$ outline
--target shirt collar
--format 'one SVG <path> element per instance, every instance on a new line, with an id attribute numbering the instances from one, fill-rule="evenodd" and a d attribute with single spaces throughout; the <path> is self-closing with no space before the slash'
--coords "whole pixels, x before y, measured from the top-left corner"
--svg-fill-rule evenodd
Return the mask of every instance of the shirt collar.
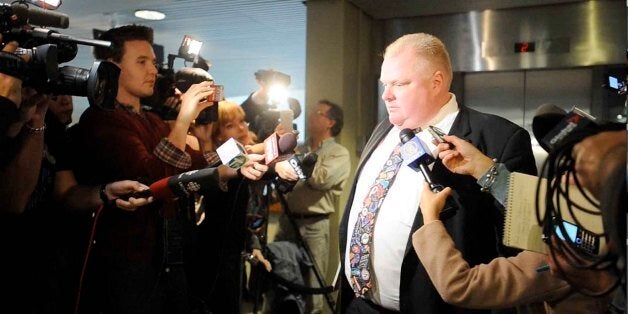
<path id="1" fill-rule="evenodd" d="M 440 126 L 440 124 L 448 117 L 452 115 L 450 114 L 456 113 L 460 110 L 457 102 L 456 97 L 453 93 L 449 93 L 450 97 L 449 101 L 443 106 L 440 109 L 434 117 L 425 125 L 420 127 L 425 128 L 430 125 L 436 126 Z M 451 127 L 451 125 L 448 126 Z"/>

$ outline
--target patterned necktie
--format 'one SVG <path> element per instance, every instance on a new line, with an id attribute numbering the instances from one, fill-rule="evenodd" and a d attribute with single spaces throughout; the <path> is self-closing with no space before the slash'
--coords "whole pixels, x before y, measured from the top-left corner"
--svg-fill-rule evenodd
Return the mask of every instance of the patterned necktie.
<path id="1" fill-rule="evenodd" d="M 358 217 L 351 239 L 349 256 L 351 271 L 352 287 L 357 297 L 365 295 L 367 291 L 372 288 L 371 277 L 371 267 L 370 257 L 373 247 L 373 233 L 376 215 L 390 187 L 393 183 L 402 162 L 400 151 L 401 143 L 395 147 L 382 169 L 371 186 L 363 202 L 363 205 Z"/>

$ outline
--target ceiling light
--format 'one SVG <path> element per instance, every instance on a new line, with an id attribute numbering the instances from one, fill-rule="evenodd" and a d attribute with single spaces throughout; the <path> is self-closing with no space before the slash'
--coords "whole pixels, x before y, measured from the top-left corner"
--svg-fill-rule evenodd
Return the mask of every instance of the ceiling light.
<path id="1" fill-rule="evenodd" d="M 158 11 L 152 10 L 136 10 L 134 13 L 135 16 L 142 19 L 151 20 L 160 20 L 164 19 L 166 15 L 163 13 Z"/>

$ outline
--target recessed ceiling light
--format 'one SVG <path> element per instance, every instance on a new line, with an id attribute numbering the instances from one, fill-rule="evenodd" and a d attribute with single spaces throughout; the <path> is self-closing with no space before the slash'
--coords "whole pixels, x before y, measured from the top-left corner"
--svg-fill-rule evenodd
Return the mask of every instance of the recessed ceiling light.
<path id="1" fill-rule="evenodd" d="M 136 17 L 148 20 L 160 20 L 164 19 L 166 15 L 163 13 L 158 11 L 152 10 L 137 10 L 133 13 Z"/>

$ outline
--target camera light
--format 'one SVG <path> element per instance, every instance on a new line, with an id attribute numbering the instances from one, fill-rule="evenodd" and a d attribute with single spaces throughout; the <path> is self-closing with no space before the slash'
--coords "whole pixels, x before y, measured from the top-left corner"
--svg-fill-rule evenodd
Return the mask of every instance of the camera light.
<path id="1" fill-rule="evenodd" d="M 194 39 L 190 39 L 190 41 L 187 53 L 193 55 L 198 55 L 202 46 L 203 43 L 200 41 Z"/>
<path id="2" fill-rule="evenodd" d="M 151 20 L 162 20 L 167 16 L 163 13 L 158 11 L 152 10 L 136 10 L 134 13 L 135 16 L 142 19 Z"/>
<path id="3" fill-rule="evenodd" d="M 268 96 L 272 104 L 285 104 L 287 101 L 288 95 L 288 91 L 286 86 L 282 84 L 272 84 L 269 88 Z"/>

